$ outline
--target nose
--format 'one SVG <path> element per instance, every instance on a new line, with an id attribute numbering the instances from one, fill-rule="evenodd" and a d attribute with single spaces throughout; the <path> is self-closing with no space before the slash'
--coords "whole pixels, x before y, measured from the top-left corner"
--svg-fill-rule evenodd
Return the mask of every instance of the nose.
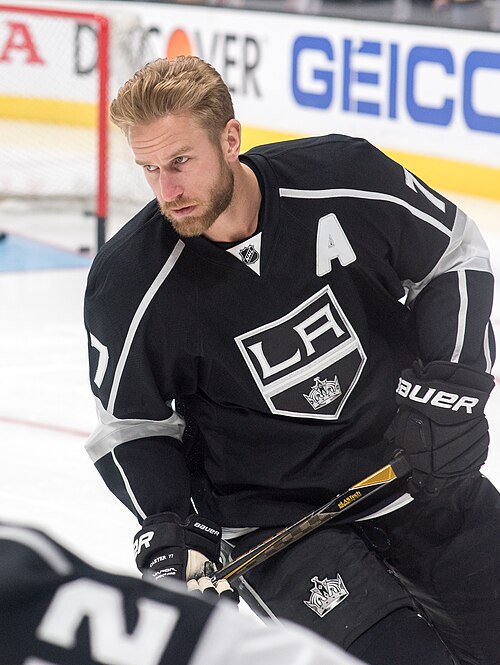
<path id="1" fill-rule="evenodd" d="M 175 175 L 168 173 L 161 173 L 159 182 L 161 198 L 166 202 L 171 202 L 183 195 L 183 189 Z"/>

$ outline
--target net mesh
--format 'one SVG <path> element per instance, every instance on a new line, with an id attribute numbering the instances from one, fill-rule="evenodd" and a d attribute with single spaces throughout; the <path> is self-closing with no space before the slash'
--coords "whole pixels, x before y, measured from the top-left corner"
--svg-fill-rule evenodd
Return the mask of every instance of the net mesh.
<path id="1" fill-rule="evenodd" d="M 120 85 L 149 58 L 132 45 L 140 36 L 140 21 L 132 12 L 119 11 L 108 17 L 95 17 L 68 12 L 42 12 L 35 7 L 27 11 L 0 5 L 0 206 L 18 205 L 60 209 L 68 206 L 83 213 L 95 213 L 98 208 L 98 186 L 99 157 L 103 148 L 99 140 L 98 124 L 102 68 L 108 69 L 106 107 Z M 104 174 L 109 203 L 105 212 L 115 226 L 152 197 L 140 171 L 134 164 L 126 141 L 117 129 L 106 122 L 106 139 L 108 151 Z M 109 47 L 100 57 L 98 46 L 103 24 L 109 31 Z"/>

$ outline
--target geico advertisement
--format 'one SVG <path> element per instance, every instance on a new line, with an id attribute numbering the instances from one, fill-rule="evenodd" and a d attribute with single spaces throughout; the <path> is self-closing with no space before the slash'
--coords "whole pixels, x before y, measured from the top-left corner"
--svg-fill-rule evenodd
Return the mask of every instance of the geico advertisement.
<path id="1" fill-rule="evenodd" d="M 396 150 L 416 152 L 500 167 L 500 46 L 497 35 L 479 32 L 437 29 L 319 17 L 203 7 L 114 2 L 93 5 L 111 15 L 113 64 L 110 96 L 132 71 L 148 60 L 189 52 L 210 61 L 222 74 L 234 97 L 237 114 L 245 125 L 291 135 L 302 135 L 335 132 L 363 135 L 379 145 Z M 80 23 L 67 30 L 62 20 L 56 29 L 41 18 L 0 14 L 0 94 L 50 95 L 89 100 L 95 89 L 87 85 L 95 74 L 95 41 L 91 26 Z M 134 12 L 135 20 L 125 19 L 125 10 Z"/>
<path id="2" fill-rule="evenodd" d="M 366 134 L 399 149 L 416 149 L 431 155 L 445 154 L 458 159 L 500 165 L 500 44 L 498 38 L 492 35 L 471 32 L 434 30 L 398 26 L 396 33 L 389 25 L 356 23 L 342 28 L 332 24 L 332 30 L 317 32 L 305 29 L 289 38 L 291 89 L 294 111 L 308 109 L 309 113 L 293 113 L 291 122 L 311 116 L 312 110 L 318 127 L 337 127 L 340 131 Z"/>
<path id="3" fill-rule="evenodd" d="M 447 30 L 329 18 L 197 7 L 172 7 L 138 4 L 142 25 L 141 38 L 135 43 L 141 60 L 192 52 L 211 62 L 220 71 L 233 94 L 237 115 L 245 125 L 295 135 L 338 132 L 365 136 L 379 145 L 395 150 L 416 152 L 496 167 L 500 166 L 500 46 L 498 35 L 471 31 Z"/>

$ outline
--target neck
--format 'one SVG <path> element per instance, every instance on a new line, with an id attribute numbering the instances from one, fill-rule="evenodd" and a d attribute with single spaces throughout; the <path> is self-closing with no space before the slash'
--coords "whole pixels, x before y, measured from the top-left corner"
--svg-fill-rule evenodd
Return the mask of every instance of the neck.
<path id="1" fill-rule="evenodd" d="M 261 193 L 256 176 L 250 168 L 238 161 L 234 166 L 234 189 L 232 201 L 228 207 L 217 219 L 204 235 L 210 240 L 217 242 L 233 242 L 242 241 L 254 234 L 257 228 L 261 198 Z"/>

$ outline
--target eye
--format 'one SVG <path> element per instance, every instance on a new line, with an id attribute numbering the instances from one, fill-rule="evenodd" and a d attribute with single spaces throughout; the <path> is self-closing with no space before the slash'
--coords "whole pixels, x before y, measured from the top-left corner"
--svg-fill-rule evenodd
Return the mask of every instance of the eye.
<path id="1" fill-rule="evenodd" d="M 158 168 L 157 166 L 147 164 L 143 166 L 144 170 L 151 173 L 152 172 L 154 172 L 159 169 Z"/>
<path id="2" fill-rule="evenodd" d="M 177 165 L 181 165 L 185 164 L 188 160 L 189 158 L 186 156 L 180 156 L 174 159 L 174 164 Z"/>

